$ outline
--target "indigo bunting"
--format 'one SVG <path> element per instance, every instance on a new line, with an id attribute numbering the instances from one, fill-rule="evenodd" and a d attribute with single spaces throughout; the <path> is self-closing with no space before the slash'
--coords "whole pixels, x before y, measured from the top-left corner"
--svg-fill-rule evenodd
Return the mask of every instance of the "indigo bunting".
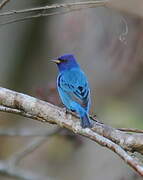
<path id="1" fill-rule="evenodd" d="M 81 121 L 81 125 L 83 128 L 92 127 L 92 125 L 89 117 L 90 97 L 90 91 L 87 78 L 86 77 L 84 73 L 81 69 L 74 56 L 75 55 L 70 54 L 66 54 L 60 57 L 55 60 L 51 60 L 57 64 L 59 70 L 59 74 L 57 78 L 57 86 L 60 97 L 63 103 L 66 107 L 68 109 L 77 113 L 80 117 Z"/>

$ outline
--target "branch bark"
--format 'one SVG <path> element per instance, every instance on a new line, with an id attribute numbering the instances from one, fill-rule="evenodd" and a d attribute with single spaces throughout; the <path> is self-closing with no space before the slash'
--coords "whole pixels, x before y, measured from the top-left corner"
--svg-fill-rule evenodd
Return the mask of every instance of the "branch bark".
<path id="1" fill-rule="evenodd" d="M 81 8 L 79 9 L 88 8 L 94 8 L 98 6 L 104 6 L 107 2 L 107 0 L 101 0 L 103 1 L 97 0 L 94 1 L 82 2 L 69 3 L 57 4 L 55 4 L 47 6 L 32 8 L 20 10 L 13 10 L 1 13 L 0 12 L 0 16 L 7 16 L 17 14 L 29 13 L 34 12 L 38 12 L 36 13 L 43 11 L 47 11 L 47 10 L 60 8 L 73 9 L 73 10 L 77 9 Z"/>
<path id="2" fill-rule="evenodd" d="M 74 11 L 78 11 L 82 9 L 101 7 L 105 7 L 119 11 L 123 12 L 143 18 L 143 2 L 142 2 L 139 0 L 133 1 L 135 0 L 94 0 L 96 1 L 79 2 L 71 3 L 55 4 L 47 6 L 33 8 L 17 10 L 9 10 L 5 12 L 0 13 L 0 16 L 7 17 L 8 19 L 1 23 L 0 22 L 0 26 L 1 26 L 17 22 L 25 21 L 30 19 L 48 16 L 50 16 L 68 13 Z M 1 4 L 0 5 L 0 9 L 8 2 L 11 0 L 3 0 Z M 23 15 L 23 17 L 18 18 L 16 17 L 15 19 L 15 15 Z M 55 11 L 55 12 L 50 13 L 49 11 L 52 9 L 56 10 Z M 62 8 L 62 12 L 61 10 Z"/>
<path id="3" fill-rule="evenodd" d="M 143 18 L 143 2 L 142 2 L 139 0 L 133 1 L 135 0 L 97 0 L 93 1 L 77 2 L 71 3 L 55 4 L 47 6 L 33 8 L 18 10 L 11 10 L 4 12 L 0 13 L 0 16 L 7 17 L 13 17 L 16 15 L 20 15 L 24 14 L 24 17 L 12 19 L 13 20 L 8 20 L 2 23 L 0 23 L 0 25 L 4 25 L 27 20 L 44 16 L 48 16 L 57 15 L 65 13 L 68 13 L 72 11 L 90 8 L 95 8 L 100 6 L 109 8 L 114 9 L 118 11 L 122 11 L 131 15 L 134 15 Z M 1 4 L 0 5 L 0 9 L 8 2 L 11 0 L 3 0 Z M 48 11 L 52 9 L 64 9 L 64 11 L 58 11 L 58 10 L 52 13 L 51 13 Z M 37 13 L 33 15 L 26 15 L 32 13 Z"/>
<path id="4" fill-rule="evenodd" d="M 1 9 L 9 2 L 11 1 L 9 0 L 3 0 L 0 4 L 0 9 Z"/>
<path id="5" fill-rule="evenodd" d="M 20 93 L 6 89 L 1 87 L 0 90 L 0 111 L 8 112 L 20 115 L 46 123 L 56 124 L 67 129 L 72 131 L 77 134 L 79 134 L 88 138 L 96 142 L 102 146 L 106 147 L 111 150 L 117 154 L 128 164 L 134 169 L 142 176 L 143 176 L 143 166 L 140 165 L 140 162 L 135 159 L 129 154 L 128 155 L 127 151 L 133 152 L 135 151 L 140 153 L 143 154 L 143 134 L 131 133 L 130 134 L 116 129 L 106 125 L 99 122 L 94 121 L 94 127 L 91 129 L 87 128 L 83 130 L 80 124 L 79 118 L 69 113 L 67 115 L 64 110 L 47 102 L 42 101 L 33 97 Z"/>
<path id="6" fill-rule="evenodd" d="M 17 15 L 24 14 L 24 17 L 18 18 L 17 18 L 10 20 L 5 21 L 2 23 L 0 23 L 1 26 L 4 25 L 13 23 L 18 22 L 24 21 L 35 18 L 50 16 L 62 14 L 68 13 L 74 11 L 76 11 L 87 8 L 93 8 L 101 6 L 104 6 L 107 2 L 107 0 L 99 0 L 101 1 L 95 0 L 97 1 L 80 2 L 71 3 L 55 4 L 47 6 L 32 8 L 20 10 L 13 10 L 5 12 L 0 13 L 0 16 L 9 17 Z M 49 10 L 54 9 L 62 9 L 62 11 L 57 11 L 50 13 Z M 37 13 L 33 15 L 26 15 L 32 13 Z"/>

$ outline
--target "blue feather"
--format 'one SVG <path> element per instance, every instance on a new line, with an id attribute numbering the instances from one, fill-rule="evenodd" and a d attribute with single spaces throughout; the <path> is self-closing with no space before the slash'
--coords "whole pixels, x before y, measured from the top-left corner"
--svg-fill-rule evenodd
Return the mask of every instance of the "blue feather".
<path id="1" fill-rule="evenodd" d="M 84 128 L 88 127 L 92 127 L 89 116 L 90 100 L 90 91 L 87 78 L 83 71 L 81 69 L 74 56 L 70 54 L 66 54 L 58 58 L 59 62 L 60 63 L 57 63 L 59 70 L 59 74 L 57 80 L 57 86 L 60 97 L 64 105 L 69 109 L 78 113 L 81 119 L 81 126 Z"/>

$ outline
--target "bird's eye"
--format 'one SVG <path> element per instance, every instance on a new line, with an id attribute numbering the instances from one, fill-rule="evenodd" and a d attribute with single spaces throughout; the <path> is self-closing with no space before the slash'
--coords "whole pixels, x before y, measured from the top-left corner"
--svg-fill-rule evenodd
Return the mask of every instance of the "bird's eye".
<path id="1" fill-rule="evenodd" d="M 69 60 L 65 59 L 64 58 L 63 62 L 67 62 Z"/>

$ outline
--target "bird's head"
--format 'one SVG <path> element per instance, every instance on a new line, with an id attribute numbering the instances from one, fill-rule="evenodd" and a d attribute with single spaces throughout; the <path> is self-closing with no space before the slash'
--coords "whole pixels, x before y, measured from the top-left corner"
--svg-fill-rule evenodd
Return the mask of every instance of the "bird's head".
<path id="1" fill-rule="evenodd" d="M 70 54 L 67 54 L 63 55 L 54 60 L 52 60 L 53 63 L 54 61 L 57 65 L 60 71 L 69 70 L 70 69 L 79 67 L 78 63 L 77 63 L 75 58 L 74 55 Z"/>

